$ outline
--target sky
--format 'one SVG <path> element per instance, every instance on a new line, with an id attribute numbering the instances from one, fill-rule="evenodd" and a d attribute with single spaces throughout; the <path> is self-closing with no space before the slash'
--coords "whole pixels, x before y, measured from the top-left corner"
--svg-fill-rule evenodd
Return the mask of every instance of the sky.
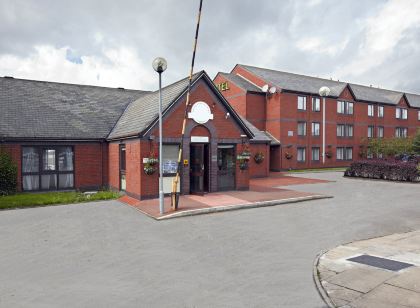
<path id="1" fill-rule="evenodd" d="M 213 78 L 219 71 L 228 72 L 238 63 L 343 81 L 351 82 L 407 92 L 420 93 L 420 0 L 275 0 L 269 1 L 241 0 L 204 0 L 197 50 L 195 71 L 204 69 Z M 150 66 L 155 57 L 162 56 L 168 60 L 168 69 L 163 74 L 163 84 L 169 84 L 187 76 L 190 68 L 199 0 L 74 0 L 70 1 L 26 0 L 0 0 L 0 76 L 11 76 L 19 78 L 147 90 L 155 90 L 157 86 L 157 75 Z"/>

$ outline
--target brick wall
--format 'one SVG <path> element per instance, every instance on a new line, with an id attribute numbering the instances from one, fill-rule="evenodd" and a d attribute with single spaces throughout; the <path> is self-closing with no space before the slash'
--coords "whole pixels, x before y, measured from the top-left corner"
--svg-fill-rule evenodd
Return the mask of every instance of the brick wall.
<path id="1" fill-rule="evenodd" d="M 251 157 L 249 165 L 249 174 L 250 178 L 265 177 L 269 175 L 270 150 L 270 149 L 269 145 L 265 144 L 259 144 L 251 143 L 250 146 Z M 255 154 L 259 153 L 259 152 L 263 153 L 264 157 L 265 157 L 263 162 L 259 164 L 255 162 L 254 158 Z"/>

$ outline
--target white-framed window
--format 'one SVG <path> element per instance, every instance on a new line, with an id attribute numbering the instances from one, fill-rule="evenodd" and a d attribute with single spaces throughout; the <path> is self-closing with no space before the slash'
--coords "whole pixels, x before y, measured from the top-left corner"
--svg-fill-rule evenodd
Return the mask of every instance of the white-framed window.
<path id="1" fill-rule="evenodd" d="M 312 111 L 317 112 L 319 112 L 321 108 L 320 107 L 320 98 L 318 97 L 313 97 L 312 100 Z"/>
<path id="2" fill-rule="evenodd" d="M 384 136 L 384 127 L 382 126 L 378 126 L 377 129 L 377 137 L 379 138 L 383 138 Z"/>
<path id="3" fill-rule="evenodd" d="M 420 122 L 420 111 L 418 111 L 418 119 Z"/>
<path id="4" fill-rule="evenodd" d="M 370 104 L 368 106 L 368 115 L 369 117 L 373 117 L 374 115 L 374 105 Z"/>
<path id="5" fill-rule="evenodd" d="M 374 136 L 374 126 L 370 126 L 372 125 L 368 126 L 368 130 L 367 135 L 368 138 L 373 138 Z"/>
<path id="6" fill-rule="evenodd" d="M 396 110 L 396 118 L 399 119 L 407 119 L 408 117 L 408 110 L 404 108 L 397 107 Z"/>
<path id="7" fill-rule="evenodd" d="M 352 160 L 353 155 L 353 148 L 351 147 L 337 147 L 336 152 L 336 156 L 337 160 Z"/>
<path id="8" fill-rule="evenodd" d="M 337 137 L 353 137 L 353 125 L 349 124 L 337 124 Z"/>
<path id="9" fill-rule="evenodd" d="M 337 101 L 337 113 L 342 114 L 353 114 L 353 104 L 352 102 L 342 101 Z"/>
<path id="10" fill-rule="evenodd" d="M 320 123 L 318 122 L 313 122 L 312 125 L 312 136 L 319 136 L 320 134 Z"/>
<path id="11" fill-rule="evenodd" d="M 395 136 L 398 138 L 406 138 L 408 134 L 408 128 L 404 127 L 397 127 L 395 131 Z"/>
<path id="12" fill-rule="evenodd" d="M 378 106 L 378 117 L 384 117 L 384 106 Z"/>
<path id="13" fill-rule="evenodd" d="M 297 109 L 300 110 L 306 110 L 306 96 L 298 96 L 298 104 Z"/>
<path id="14" fill-rule="evenodd" d="M 306 158 L 306 148 L 302 147 L 298 147 L 297 150 L 297 161 L 300 162 L 305 162 Z"/>
<path id="15" fill-rule="evenodd" d="M 320 159 L 320 148 L 318 147 L 312 147 L 311 154 L 312 161 L 319 161 Z"/>
<path id="16" fill-rule="evenodd" d="M 298 136 L 306 136 L 306 122 L 298 122 L 298 125 L 297 130 Z"/>

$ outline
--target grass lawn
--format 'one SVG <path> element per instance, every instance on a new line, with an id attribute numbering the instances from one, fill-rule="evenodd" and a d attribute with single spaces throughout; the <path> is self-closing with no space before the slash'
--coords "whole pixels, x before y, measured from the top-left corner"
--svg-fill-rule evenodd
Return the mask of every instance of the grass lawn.
<path id="1" fill-rule="evenodd" d="M 348 167 L 338 167 L 336 168 L 321 168 L 311 169 L 307 169 L 291 170 L 287 172 L 294 173 L 312 172 L 321 172 L 326 171 L 324 172 L 331 171 L 340 171 L 344 172 L 347 168 Z"/>
<path id="2" fill-rule="evenodd" d="M 36 193 L 21 193 L 13 195 L 5 196 L 0 196 L 0 209 L 7 209 L 44 206 L 48 205 L 78 203 L 83 202 L 102 200 L 115 199 L 119 197 L 119 193 L 115 192 L 107 191 L 100 191 L 95 194 L 88 195 L 78 192 L 58 192 Z"/>

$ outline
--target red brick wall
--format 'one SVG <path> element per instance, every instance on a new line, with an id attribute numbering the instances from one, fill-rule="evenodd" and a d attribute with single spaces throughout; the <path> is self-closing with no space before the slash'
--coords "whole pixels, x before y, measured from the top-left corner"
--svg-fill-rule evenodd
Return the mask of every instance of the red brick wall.
<path id="1" fill-rule="evenodd" d="M 103 159 L 106 154 L 103 150 L 102 144 L 98 143 L 91 143 L 87 144 L 78 144 L 74 145 L 75 165 L 75 189 L 88 189 L 92 188 L 96 189 L 106 185 L 103 181 Z"/>
<path id="2" fill-rule="evenodd" d="M 148 141 L 141 141 L 140 146 L 140 168 L 139 172 L 140 176 L 140 192 L 141 198 L 157 197 L 159 193 L 159 174 L 158 170 L 159 166 L 157 165 L 155 166 L 157 170 L 154 174 L 150 175 L 145 175 L 144 170 L 143 157 L 150 157 L 151 151 L 152 153 L 152 149 L 157 156 L 159 152 L 159 147 L 157 143 L 153 145 Z"/>
<path id="3" fill-rule="evenodd" d="M 120 188 L 119 171 L 119 143 L 113 142 L 108 144 L 108 179 L 110 188 L 117 190 L 121 189 Z"/>
<path id="4" fill-rule="evenodd" d="M 269 175 L 269 168 L 270 156 L 269 145 L 265 144 L 250 144 L 251 160 L 250 158 L 249 169 L 249 174 L 250 178 L 265 177 Z M 263 162 L 259 164 L 255 163 L 254 156 L 259 152 L 263 153 L 263 154 L 265 158 Z"/>

